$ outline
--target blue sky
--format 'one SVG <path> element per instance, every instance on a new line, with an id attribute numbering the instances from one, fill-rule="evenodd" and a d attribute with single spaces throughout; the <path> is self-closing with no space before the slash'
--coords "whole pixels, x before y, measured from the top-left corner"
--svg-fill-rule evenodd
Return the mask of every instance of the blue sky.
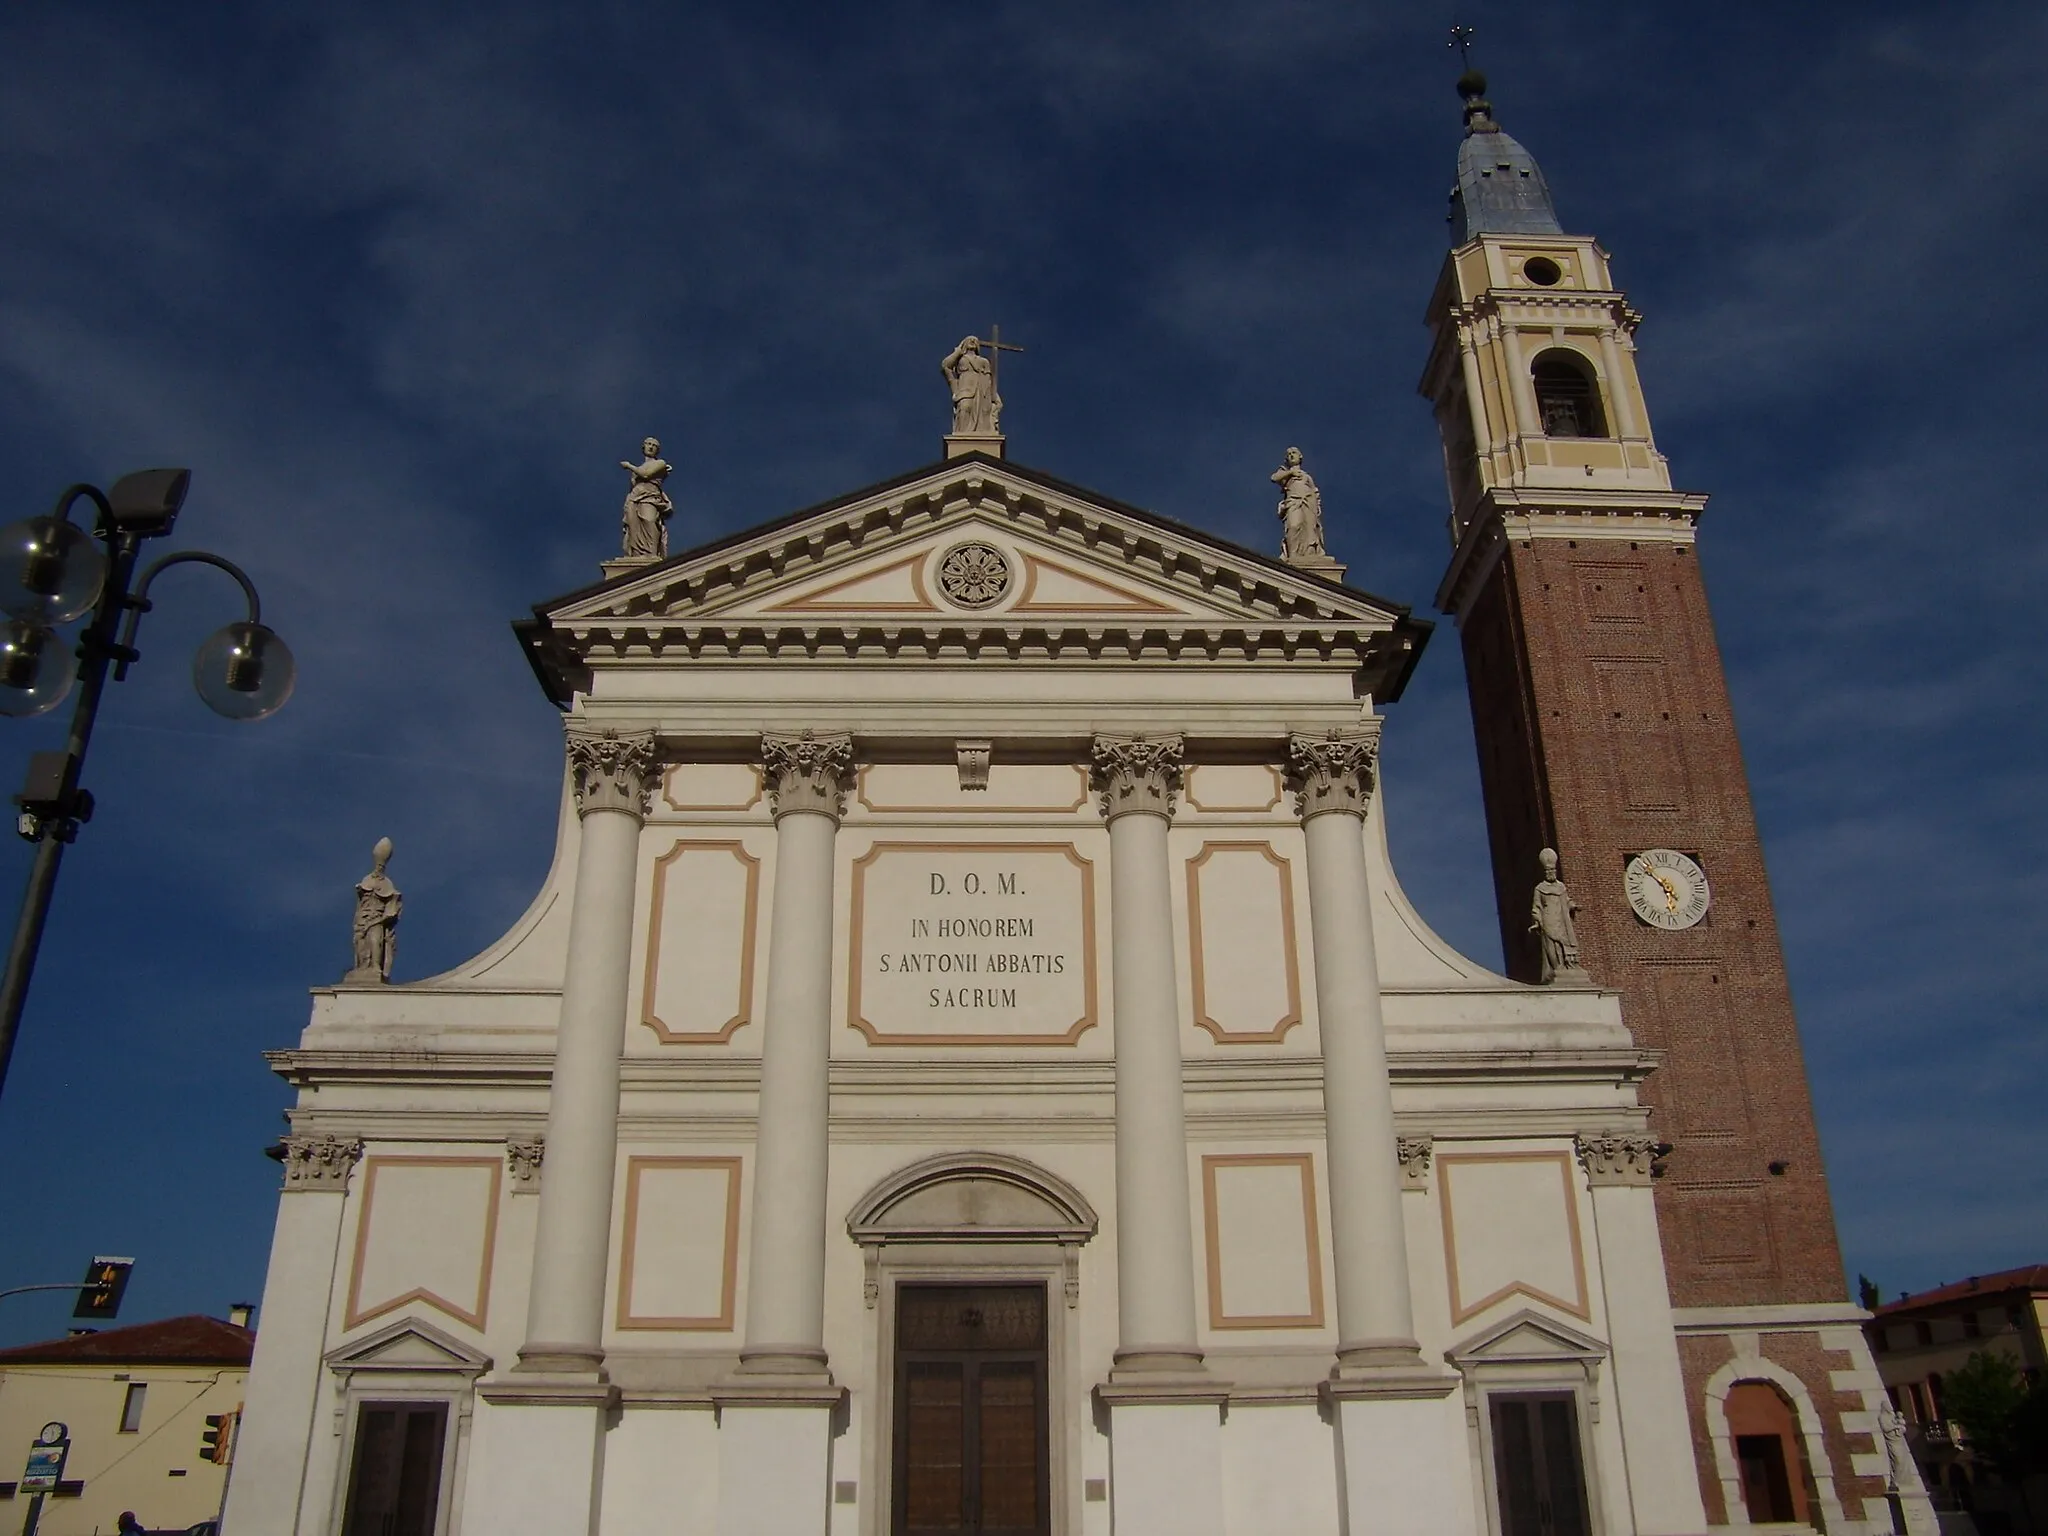
<path id="1" fill-rule="evenodd" d="M 1416 385 L 1459 128 L 1448 23 L 1474 22 L 1502 121 L 1541 158 L 1566 227 L 1601 237 L 1637 307 L 1653 423 L 1680 485 L 1713 494 L 1701 547 L 1763 827 L 1849 1265 L 1894 1290 L 2048 1257 L 2044 729 L 2041 240 L 2037 107 L 2020 66 L 2048 48 L 2048 13 L 2028 5 L 1380 7 L 1344 1 L 700 7 L 7 6 L 0 28 L 0 507 L 29 516 L 68 481 L 177 462 L 196 474 L 177 540 L 243 562 L 302 665 L 291 707 L 254 727 L 216 721 L 190 692 L 191 649 L 239 609 L 227 580 L 196 567 L 165 578 L 137 672 L 111 696 L 87 776 L 102 809 L 69 857 L 0 1119 L 0 1285 L 72 1277 L 95 1250 L 139 1257 L 128 1317 L 212 1310 L 259 1293 L 275 1200 L 269 1143 L 288 1097 L 259 1054 L 295 1042 L 313 985 L 346 968 L 349 889 L 386 833 L 406 899 L 399 977 L 438 972 L 491 941 L 523 907 L 550 855 L 560 737 L 505 624 L 537 600 L 585 583 L 615 546 L 622 459 L 651 431 L 673 461 L 678 543 L 713 537 L 930 461 L 948 417 L 938 358 L 992 320 L 1031 350 L 1004 369 L 1015 459 L 1262 548 L 1275 537 L 1268 474 L 1289 442 L 1305 448 L 1354 581 L 1427 612 L 1446 556 L 1440 452 Z M 1445 625 L 1388 725 L 1387 782 L 1397 861 L 1424 913 L 1475 956 L 1499 957 L 1472 741 L 1455 636 Z M 0 1344 L 61 1332 L 65 1305 L 0 1302 Z M 0 722 L 6 788 L 61 725 Z M 12 896 L 29 850 L 8 840 L 0 887 Z"/>

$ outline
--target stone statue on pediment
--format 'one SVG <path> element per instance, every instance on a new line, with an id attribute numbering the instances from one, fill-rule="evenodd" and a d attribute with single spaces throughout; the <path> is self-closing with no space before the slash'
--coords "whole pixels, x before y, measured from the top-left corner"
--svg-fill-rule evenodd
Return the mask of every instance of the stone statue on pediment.
<path id="1" fill-rule="evenodd" d="M 674 508 L 665 492 L 664 483 L 673 466 L 660 458 L 660 445 L 657 439 L 649 437 L 643 440 L 643 462 L 637 465 L 625 460 L 619 463 L 633 478 L 622 514 L 623 554 L 626 558 L 665 558 L 668 550 L 667 522 Z"/>
<path id="2" fill-rule="evenodd" d="M 995 391 L 994 371 L 990 359 L 983 355 L 979 338 L 971 335 L 963 339 L 942 362 L 942 370 L 949 383 L 953 406 L 953 436 L 991 436 L 998 433 L 1001 402 Z"/>
<path id="3" fill-rule="evenodd" d="M 1579 946 L 1574 917 L 1577 907 L 1572 901 L 1566 886 L 1558 877 L 1558 854 L 1546 847 L 1538 854 L 1544 877 L 1535 886 L 1532 898 L 1530 931 L 1538 933 L 1541 950 L 1540 979 L 1544 985 L 1559 980 L 1583 980 L 1587 974 L 1579 967 Z"/>
<path id="4" fill-rule="evenodd" d="M 353 967 L 343 979 L 349 983 L 388 983 L 395 952 L 395 932 L 402 907 L 402 895 L 385 872 L 394 848 L 390 838 L 380 838 L 373 850 L 373 868 L 355 887 L 355 909 L 353 927 Z"/>
<path id="5" fill-rule="evenodd" d="M 1290 564 L 1319 563 L 1329 560 L 1324 538 L 1322 502 L 1318 485 L 1303 466 L 1303 456 L 1299 447 L 1288 447 L 1281 467 L 1268 478 L 1282 487 L 1282 499 L 1276 511 L 1282 525 L 1282 558 Z"/>

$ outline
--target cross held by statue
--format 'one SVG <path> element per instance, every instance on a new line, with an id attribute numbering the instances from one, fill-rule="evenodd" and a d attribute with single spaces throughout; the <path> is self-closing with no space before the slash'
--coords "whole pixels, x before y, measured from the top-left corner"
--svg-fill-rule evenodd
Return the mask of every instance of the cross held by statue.
<path id="1" fill-rule="evenodd" d="M 1000 400 L 999 374 L 1001 353 L 1005 351 L 1020 353 L 1026 350 L 1023 346 L 1007 343 L 1000 339 L 1000 326 L 992 323 L 985 344 L 989 351 L 992 393 Z"/>

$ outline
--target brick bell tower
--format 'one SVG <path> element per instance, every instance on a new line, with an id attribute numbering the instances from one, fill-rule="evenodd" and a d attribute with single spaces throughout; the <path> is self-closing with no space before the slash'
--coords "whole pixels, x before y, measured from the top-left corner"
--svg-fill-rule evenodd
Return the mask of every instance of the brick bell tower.
<path id="1" fill-rule="evenodd" d="M 1695 547 L 1705 496 L 1673 489 L 1635 373 L 1633 336 L 1638 322 L 1595 239 L 1563 232 L 1536 160 L 1495 122 L 1480 74 L 1459 80 L 1467 124 L 1451 204 L 1451 250 L 1427 312 L 1434 345 L 1419 389 L 1432 401 L 1445 452 L 1453 554 L 1436 601 L 1459 627 L 1474 717 L 1507 971 L 1522 981 L 1543 980 L 1529 911 L 1542 848 L 1556 848 L 1574 902 L 1583 969 L 1623 996 L 1624 1019 L 1640 1044 L 1663 1054 L 1645 1089 L 1653 1135 L 1671 1145 L 1656 1185 L 1657 1210 L 1709 1518 L 1762 1518 L 1736 1438 L 1759 1455 L 1756 1437 L 1724 1423 L 1767 1405 L 1756 1394 L 1719 1397 L 1739 1356 L 1760 1351 L 1756 1380 L 1800 1412 L 1781 1371 L 1803 1384 L 1832 1466 L 1810 1466 L 1802 1435 L 1783 1436 L 1784 1477 L 1803 1519 L 1831 1501 L 1836 1522 L 1884 1483 L 1855 1475 L 1839 1413 L 1865 1409 L 1861 1394 L 1836 1391 L 1834 1371 L 1871 1368 L 1846 1294 L 1832 1211 L 1754 813 Z M 1853 1451 L 1883 1450 L 1856 1432 Z"/>

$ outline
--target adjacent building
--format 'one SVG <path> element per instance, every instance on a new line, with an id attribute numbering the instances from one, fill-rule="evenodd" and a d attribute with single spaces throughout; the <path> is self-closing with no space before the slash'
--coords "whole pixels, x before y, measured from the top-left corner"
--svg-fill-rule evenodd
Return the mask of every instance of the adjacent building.
<path id="1" fill-rule="evenodd" d="M 237 1308 L 231 1321 L 192 1315 L 0 1350 L 0 1519 L 10 1530 L 24 1528 L 28 1498 L 16 1489 L 30 1447 L 49 1423 L 66 1425 L 71 1448 L 60 1485 L 44 1503 L 37 1536 L 87 1536 L 114 1531 L 122 1511 L 132 1511 L 147 1528 L 181 1530 L 219 1515 L 233 1442 L 233 1417 L 241 1407 L 255 1339 L 245 1309 Z"/>
<path id="2" fill-rule="evenodd" d="M 2007 1356 L 2030 1383 L 2048 1373 L 2048 1265 L 2033 1265 L 1955 1282 L 1878 1307 L 1865 1329 L 1890 1401 L 1905 1423 L 1909 1443 L 1928 1483 L 1942 1490 L 1957 1507 L 1970 1508 L 1979 1502 L 1975 1485 L 1982 1470 L 1948 1413 L 1943 1381 L 1980 1351 Z"/>

